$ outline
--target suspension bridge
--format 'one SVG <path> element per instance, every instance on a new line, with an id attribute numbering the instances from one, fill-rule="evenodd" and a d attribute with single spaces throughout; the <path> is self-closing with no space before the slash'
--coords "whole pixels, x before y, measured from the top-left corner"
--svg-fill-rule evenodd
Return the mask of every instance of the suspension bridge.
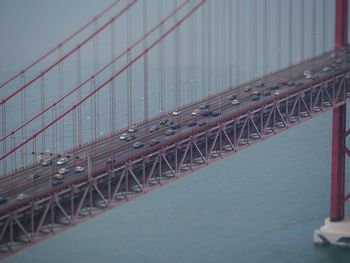
<path id="1" fill-rule="evenodd" d="M 349 226 L 345 218 L 344 204 L 350 197 L 345 191 L 345 159 L 350 153 L 345 142 L 350 132 L 346 127 L 346 104 L 350 97 L 350 50 L 347 46 L 348 4 L 346 0 L 320 1 L 223 0 L 219 1 L 202 0 L 164 1 L 116 0 L 49 51 L 0 84 L 1 97 L 0 212 L 0 251 L 4 256 L 44 238 L 48 235 L 115 206 L 199 169 L 328 111 L 333 111 L 331 206 L 330 217 L 321 229 L 315 231 L 314 242 L 348 245 L 350 238 Z"/>

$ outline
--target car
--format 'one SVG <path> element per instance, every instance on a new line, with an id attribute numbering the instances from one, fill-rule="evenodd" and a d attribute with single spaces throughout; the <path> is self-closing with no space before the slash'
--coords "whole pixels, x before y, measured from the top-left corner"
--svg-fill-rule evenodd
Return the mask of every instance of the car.
<path id="1" fill-rule="evenodd" d="M 235 100 L 232 100 L 231 104 L 232 102 L 232 105 L 236 105 L 240 104 L 240 101 L 237 99 L 233 99 Z"/>
<path id="2" fill-rule="evenodd" d="M 260 96 L 257 95 L 253 95 L 252 97 L 252 101 L 256 101 L 260 100 Z"/>
<path id="3" fill-rule="evenodd" d="M 221 112 L 217 110 L 212 112 L 211 111 L 211 115 L 214 117 L 218 117 L 217 116 L 221 115 Z"/>
<path id="4" fill-rule="evenodd" d="M 71 171 L 69 169 L 64 167 L 65 168 L 60 168 L 58 171 L 59 174 L 62 175 L 69 173 Z"/>
<path id="5" fill-rule="evenodd" d="M 196 109 L 190 114 L 193 116 L 195 116 L 199 114 L 200 112 L 200 110 Z"/>
<path id="6" fill-rule="evenodd" d="M 23 193 L 19 194 L 18 194 L 16 198 L 17 201 L 19 201 L 23 200 L 28 197 L 28 195 Z"/>
<path id="7" fill-rule="evenodd" d="M 209 104 L 203 104 L 198 108 L 201 110 L 208 109 L 209 108 Z"/>
<path id="8" fill-rule="evenodd" d="M 85 167 L 77 166 L 76 168 L 75 166 L 74 172 L 79 173 L 84 171 L 85 169 Z"/>
<path id="9" fill-rule="evenodd" d="M 133 145 L 133 148 L 137 149 L 140 148 L 144 147 L 144 143 L 137 141 L 139 142 L 135 142 Z"/>
<path id="10" fill-rule="evenodd" d="M 264 94 L 264 96 L 270 96 L 271 94 L 271 92 L 269 91 L 265 91 Z"/>
<path id="11" fill-rule="evenodd" d="M 231 94 L 233 95 L 230 95 L 226 97 L 228 100 L 232 100 L 237 99 L 237 95 L 235 94 Z"/>
<path id="12" fill-rule="evenodd" d="M 53 177 L 54 180 L 64 180 L 65 179 L 64 175 L 60 174 L 55 174 Z"/>
<path id="13" fill-rule="evenodd" d="M 244 92 L 248 92 L 251 91 L 251 87 L 247 86 L 249 87 L 245 87 L 244 90 Z"/>
<path id="14" fill-rule="evenodd" d="M 58 180 L 54 179 L 52 182 L 52 186 L 56 186 L 60 184 L 64 183 L 64 180 Z"/>
<path id="15" fill-rule="evenodd" d="M 167 124 L 167 123 L 169 120 L 165 118 L 163 118 L 162 120 L 161 118 L 160 124 L 163 125 Z"/>
<path id="16" fill-rule="evenodd" d="M 295 82 L 295 86 L 300 86 L 304 84 L 303 81 L 299 80 Z"/>
<path id="17" fill-rule="evenodd" d="M 332 53 L 330 56 L 330 58 L 336 58 L 337 56 L 337 54 L 336 53 Z"/>
<path id="18" fill-rule="evenodd" d="M 280 95 L 280 91 L 278 90 L 277 89 L 274 93 L 275 97 L 276 96 Z"/>
<path id="19" fill-rule="evenodd" d="M 210 111 L 206 109 L 207 110 L 204 110 L 201 112 L 202 116 L 208 116 L 212 113 Z"/>
<path id="20" fill-rule="evenodd" d="M 158 130 L 159 130 L 159 126 L 153 125 L 155 126 L 151 126 L 149 130 L 150 133 L 154 132 Z"/>
<path id="21" fill-rule="evenodd" d="M 303 73 L 304 77 L 307 77 L 305 78 L 310 79 L 312 74 L 311 73 L 309 70 L 305 70 Z"/>
<path id="22" fill-rule="evenodd" d="M 198 126 L 203 126 L 207 125 L 207 122 L 205 121 L 200 121 L 198 124 Z"/>
<path id="23" fill-rule="evenodd" d="M 128 133 L 124 133 L 118 138 L 121 140 L 126 140 L 129 136 L 129 134 Z"/>
<path id="24" fill-rule="evenodd" d="M 138 131 L 136 130 L 138 130 L 136 126 L 131 126 L 128 130 L 129 133 L 134 133 Z"/>
<path id="25" fill-rule="evenodd" d="M 254 95 L 261 96 L 261 93 L 258 91 L 254 91 L 252 94 Z"/>
<path id="26" fill-rule="evenodd" d="M 6 197 L 0 197 L 0 205 L 6 204 L 8 202 L 8 198 Z"/>
<path id="27" fill-rule="evenodd" d="M 171 129 L 178 129 L 182 126 L 178 123 L 175 123 L 171 125 Z"/>
<path id="28" fill-rule="evenodd" d="M 40 164 L 45 167 L 48 166 L 52 165 L 52 160 L 50 159 L 44 159 L 42 163 Z"/>
<path id="29" fill-rule="evenodd" d="M 165 135 L 168 136 L 174 135 L 176 133 L 175 130 L 169 129 L 165 131 Z"/>
<path id="30" fill-rule="evenodd" d="M 181 111 L 180 110 L 176 110 L 172 112 L 172 114 L 173 116 L 177 116 L 181 114 Z"/>
<path id="31" fill-rule="evenodd" d="M 150 146 L 152 146 L 156 145 L 160 143 L 160 139 L 154 138 L 156 139 L 151 139 L 149 143 Z"/>
<path id="32" fill-rule="evenodd" d="M 191 121 L 189 122 L 188 123 L 188 127 L 193 127 L 197 125 L 197 122 L 195 121 Z"/>
<path id="33" fill-rule="evenodd" d="M 30 181 L 34 180 L 40 177 L 40 174 L 36 173 L 32 174 L 28 177 L 29 182 Z"/>
<path id="34" fill-rule="evenodd" d="M 58 165 L 62 165 L 66 164 L 69 160 L 68 158 L 64 157 L 65 158 L 61 158 L 55 163 Z"/>
<path id="35" fill-rule="evenodd" d="M 341 64 L 343 62 L 341 58 L 337 59 L 335 61 L 336 64 Z"/>
<path id="36" fill-rule="evenodd" d="M 264 87 L 264 82 L 262 81 L 260 81 L 256 83 L 256 87 Z"/>
<path id="37" fill-rule="evenodd" d="M 294 86 L 295 84 L 295 82 L 293 81 L 288 81 L 287 86 Z"/>
<path id="38" fill-rule="evenodd" d="M 322 70 L 323 72 L 327 72 L 331 71 L 331 67 L 326 66 L 322 68 Z"/>
<path id="39" fill-rule="evenodd" d="M 170 126 L 175 123 L 173 120 L 169 119 L 166 125 L 169 126 Z"/>
<path id="40" fill-rule="evenodd" d="M 128 138 L 125 140 L 129 142 L 130 141 L 132 141 L 136 139 L 136 136 L 132 134 L 129 134 Z"/>
<path id="41" fill-rule="evenodd" d="M 281 87 L 277 84 L 272 85 L 270 86 L 270 90 L 276 90 L 280 88 Z M 289 81 L 287 84 L 288 86 Z M 293 85 L 294 85 L 294 84 L 293 83 Z"/>

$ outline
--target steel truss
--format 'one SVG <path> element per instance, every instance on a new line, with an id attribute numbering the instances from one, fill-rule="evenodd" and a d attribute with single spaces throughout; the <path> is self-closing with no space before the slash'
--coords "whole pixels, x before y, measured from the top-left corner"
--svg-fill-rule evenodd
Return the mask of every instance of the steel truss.
<path id="1" fill-rule="evenodd" d="M 317 115 L 346 103 L 350 98 L 350 78 L 347 74 L 350 70 L 348 69 L 334 76 L 316 81 L 287 93 L 283 93 L 275 97 L 267 97 L 262 100 L 216 118 L 209 122 L 207 126 L 198 127 L 189 132 L 183 132 L 177 137 L 171 138 L 164 144 L 150 148 L 141 153 L 125 157 L 123 161 L 114 164 L 108 169 L 98 171 L 94 177 L 89 179 L 85 177 L 77 178 L 44 192 L 38 193 L 25 200 L 7 206 L 0 211 L 0 252 L 4 255 L 39 240 L 47 235 L 52 234 L 91 216 L 112 208 L 124 202 L 149 191 L 156 187 L 183 176 L 224 157 L 294 126 Z M 350 157 L 350 151 L 346 147 L 346 154 Z M 350 199 L 349 193 L 344 200 Z M 350 134 L 349 129 L 345 135 Z"/>

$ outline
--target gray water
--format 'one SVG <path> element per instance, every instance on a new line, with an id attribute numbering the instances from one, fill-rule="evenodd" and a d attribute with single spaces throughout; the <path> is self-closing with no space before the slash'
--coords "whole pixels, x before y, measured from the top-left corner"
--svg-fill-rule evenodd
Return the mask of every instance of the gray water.
<path id="1" fill-rule="evenodd" d="M 331 114 L 327 113 L 316 118 L 213 164 L 191 175 L 178 180 L 67 230 L 16 254 L 4 260 L 4 263 L 27 262 L 92 262 L 150 262 L 154 263 L 173 262 L 335 262 L 350 262 L 350 250 L 345 248 L 321 247 L 312 244 L 313 231 L 321 226 L 329 211 L 331 123 Z"/>

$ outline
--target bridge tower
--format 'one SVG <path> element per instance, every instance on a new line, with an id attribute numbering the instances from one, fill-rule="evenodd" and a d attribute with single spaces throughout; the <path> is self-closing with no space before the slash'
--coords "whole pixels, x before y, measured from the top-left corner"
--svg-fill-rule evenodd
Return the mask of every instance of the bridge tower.
<path id="1" fill-rule="evenodd" d="M 349 149 L 346 146 L 346 138 L 350 133 L 350 129 L 346 130 L 346 103 L 333 109 L 332 132 L 332 150 L 331 173 L 331 188 L 330 217 L 325 220 L 324 226 L 314 232 L 314 242 L 323 244 L 328 243 L 335 245 L 346 246 L 350 246 L 350 218 L 346 218 L 344 210 L 346 200 L 350 198 L 350 194 L 345 196 L 345 161 L 346 155 L 350 155 Z M 347 45 L 348 5 L 348 0 L 336 0 L 336 17 L 335 40 L 335 48 L 342 48 Z"/>

